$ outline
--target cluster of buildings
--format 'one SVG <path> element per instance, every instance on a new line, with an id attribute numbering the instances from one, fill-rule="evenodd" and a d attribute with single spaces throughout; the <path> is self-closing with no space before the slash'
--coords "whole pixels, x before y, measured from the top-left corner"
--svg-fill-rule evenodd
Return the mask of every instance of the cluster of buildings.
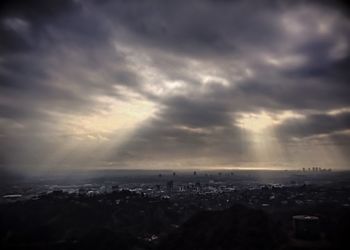
<path id="1" fill-rule="evenodd" d="M 220 173 L 216 176 L 206 174 L 201 176 L 196 172 L 188 176 L 179 176 L 174 173 L 168 176 L 158 176 L 146 179 L 142 179 L 135 182 L 116 182 L 90 183 L 78 185 L 49 185 L 35 186 L 31 188 L 25 187 L 17 187 L 11 192 L 3 193 L 0 198 L 0 202 L 11 202 L 19 200 L 38 199 L 42 196 L 52 193 L 64 193 L 68 195 L 77 196 L 93 197 L 114 192 L 125 190 L 150 197 L 164 199 L 169 199 L 184 209 L 189 206 L 194 206 L 204 209 L 222 209 L 227 208 L 236 203 L 239 203 L 254 207 L 273 207 L 313 205 L 328 202 L 340 204 L 343 206 L 349 206 L 350 202 L 350 184 L 339 180 L 333 176 L 332 178 L 325 178 L 321 175 L 322 178 L 314 179 L 305 179 L 296 174 L 288 178 L 281 178 L 282 182 L 275 182 L 265 183 L 260 180 L 252 178 L 241 178 L 231 174 L 222 174 Z M 323 171 L 318 168 L 313 171 Z"/>

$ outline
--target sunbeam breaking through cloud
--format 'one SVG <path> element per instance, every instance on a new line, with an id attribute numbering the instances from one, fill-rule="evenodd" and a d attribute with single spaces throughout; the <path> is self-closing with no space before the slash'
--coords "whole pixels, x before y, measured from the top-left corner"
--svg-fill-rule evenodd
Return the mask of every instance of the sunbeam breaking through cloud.
<path id="1" fill-rule="evenodd" d="M 2 4 L 0 14 L 0 164 L 2 168 L 26 172 L 55 169 L 114 168 L 242 168 L 246 167 L 279 168 L 284 165 L 293 168 L 306 167 L 313 164 L 336 168 L 348 168 L 350 128 L 349 48 L 350 26 L 349 13 L 341 4 L 322 1 L 235 1 L 92 1 L 40 1 L 12 1 Z"/>

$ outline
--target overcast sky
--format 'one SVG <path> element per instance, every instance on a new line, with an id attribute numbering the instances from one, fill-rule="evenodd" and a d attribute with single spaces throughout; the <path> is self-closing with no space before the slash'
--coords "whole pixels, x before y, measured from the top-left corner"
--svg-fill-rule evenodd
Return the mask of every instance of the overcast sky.
<path id="1" fill-rule="evenodd" d="M 228 1 L 191 0 L 181 1 L 127 1 L 31 0 L 23 1 L 13 0 L 0 6 L 0 168 L 26 172 L 57 169 L 154 168 L 184 169 L 189 168 L 283 168 L 298 169 L 305 167 L 347 168 L 350 157 L 350 62 L 350 22 L 348 10 L 333 1 L 246 1 L 242 0 Z"/>

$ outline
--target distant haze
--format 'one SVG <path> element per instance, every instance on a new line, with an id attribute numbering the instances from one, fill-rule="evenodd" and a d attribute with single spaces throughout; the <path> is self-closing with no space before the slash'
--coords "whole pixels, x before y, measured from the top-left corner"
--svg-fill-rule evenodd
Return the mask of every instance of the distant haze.
<path id="1" fill-rule="evenodd" d="M 347 169 L 350 158 L 350 11 L 336 1 L 267 0 L 257 1 L 219 1 L 209 0 L 159 1 L 31 0 L 13 0 L 0 3 L 0 166 L 2 170 L 29 173 L 41 171 L 92 169 L 244 169 L 295 169 L 314 167 Z"/>

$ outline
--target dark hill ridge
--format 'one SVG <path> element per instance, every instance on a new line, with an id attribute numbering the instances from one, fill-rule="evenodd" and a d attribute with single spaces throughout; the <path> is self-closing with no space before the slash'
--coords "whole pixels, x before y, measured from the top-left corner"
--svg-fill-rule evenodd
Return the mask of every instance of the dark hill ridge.
<path id="1" fill-rule="evenodd" d="M 228 249 L 243 250 L 267 250 L 280 249 L 286 240 L 286 234 L 282 233 L 281 227 L 270 218 L 269 215 L 260 210 L 251 209 L 238 205 L 227 210 L 221 211 L 204 211 L 200 212 L 185 223 L 175 232 L 169 235 L 166 239 L 162 241 L 158 249 L 179 250 L 230 250 Z"/>
<path id="2" fill-rule="evenodd" d="M 82 249 L 117 250 L 212 250 L 306 250 L 341 250 L 350 249 L 348 233 L 350 229 L 350 211 L 348 207 L 333 203 L 325 203 L 312 206 L 298 206 L 272 207 L 264 209 L 254 208 L 236 204 L 225 210 L 203 210 L 200 206 L 190 202 L 191 199 L 195 201 L 194 196 L 186 200 L 187 206 L 178 205 L 183 201 L 179 198 L 175 200 L 152 197 L 146 195 L 128 191 L 113 192 L 108 194 L 102 194 L 90 197 L 85 195 L 68 194 L 58 190 L 49 194 L 41 195 L 39 199 L 16 201 L 5 203 L 0 203 L 0 249 L 33 249 L 78 250 Z M 322 240 L 328 244 L 314 244 L 317 248 L 306 247 L 293 240 L 292 216 L 298 214 L 308 214 L 318 216 L 320 221 Z"/>

